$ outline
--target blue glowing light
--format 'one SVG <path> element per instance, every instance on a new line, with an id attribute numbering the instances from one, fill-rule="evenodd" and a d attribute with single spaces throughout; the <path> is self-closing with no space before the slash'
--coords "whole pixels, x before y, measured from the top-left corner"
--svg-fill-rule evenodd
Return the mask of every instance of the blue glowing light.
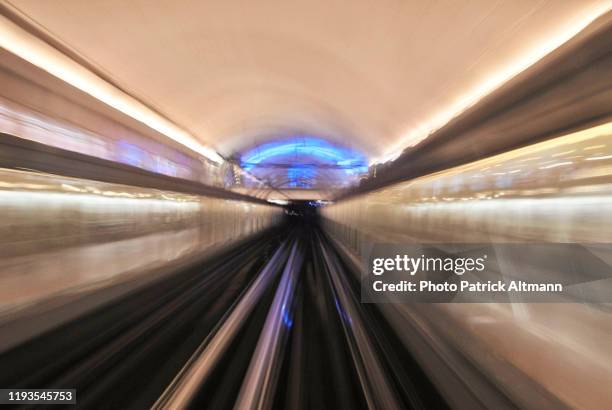
<path id="1" fill-rule="evenodd" d="M 293 320 L 285 304 L 283 304 L 282 307 L 281 313 L 283 321 L 286 327 L 291 328 L 293 324 Z"/>
<path id="2" fill-rule="evenodd" d="M 136 146 L 126 141 L 120 140 L 118 143 L 118 152 L 120 156 L 122 162 L 135 166 L 140 166 L 146 161 L 147 153 L 143 150 Z"/>
<path id="3" fill-rule="evenodd" d="M 316 169 L 312 168 L 306 168 L 292 167 L 287 169 L 288 187 L 293 188 L 310 188 L 311 184 L 310 182 L 315 178 L 317 173 Z"/>
<path id="4" fill-rule="evenodd" d="M 341 318 L 348 324 L 352 326 L 352 320 L 350 316 L 341 306 L 337 298 L 334 297 L 334 300 L 336 308 Z"/>
<path id="5" fill-rule="evenodd" d="M 300 136 L 282 140 L 265 143 L 243 154 L 240 159 L 242 167 L 248 171 L 257 173 L 258 170 L 279 168 L 286 172 L 287 178 L 287 187 L 296 188 L 310 188 L 321 175 L 324 169 L 338 171 L 345 176 L 354 177 L 368 171 L 367 161 L 364 155 L 354 150 L 338 146 L 319 138 Z"/>

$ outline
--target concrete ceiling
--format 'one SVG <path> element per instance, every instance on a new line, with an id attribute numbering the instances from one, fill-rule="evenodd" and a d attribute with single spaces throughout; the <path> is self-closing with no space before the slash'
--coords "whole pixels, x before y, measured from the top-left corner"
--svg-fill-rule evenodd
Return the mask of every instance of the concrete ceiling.
<path id="1" fill-rule="evenodd" d="M 611 2 L 591 0 L 479 0 L 401 1 L 381 0 L 311 1 L 91 0 L 10 0 L 7 4 L 25 14 L 34 23 L 110 77 L 117 84 L 228 157 L 269 140 L 297 134 L 317 136 L 364 153 L 369 159 L 381 157 L 410 143 L 416 134 L 423 134 L 436 119 L 444 121 L 444 112 L 456 108 L 477 90 L 485 90 L 488 81 L 529 58 L 579 26 L 583 26 Z"/>

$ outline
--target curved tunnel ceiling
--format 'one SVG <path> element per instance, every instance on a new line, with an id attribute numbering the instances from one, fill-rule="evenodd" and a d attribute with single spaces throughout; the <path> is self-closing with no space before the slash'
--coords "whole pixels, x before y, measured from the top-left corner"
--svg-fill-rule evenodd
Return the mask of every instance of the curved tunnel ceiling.
<path id="1" fill-rule="evenodd" d="M 610 6 L 609 0 L 524 1 L 394 1 L 298 2 L 260 1 L 256 2 L 173 0 L 151 2 L 144 0 L 58 0 L 52 1 L 12 0 L 5 2 L 51 36 L 82 57 L 124 89 L 192 133 L 226 157 L 242 157 L 254 146 L 306 135 L 326 140 L 332 145 L 364 154 L 370 162 L 385 157 L 420 139 L 471 102 L 563 42 Z M 266 179 L 292 185 L 291 176 L 269 174 Z"/>

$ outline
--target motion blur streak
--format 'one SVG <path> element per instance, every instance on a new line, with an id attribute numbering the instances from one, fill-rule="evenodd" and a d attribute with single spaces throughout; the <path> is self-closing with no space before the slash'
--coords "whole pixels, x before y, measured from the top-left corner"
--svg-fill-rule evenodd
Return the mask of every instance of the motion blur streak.
<path id="1" fill-rule="evenodd" d="M 330 229 L 353 241 L 356 251 L 362 236 L 382 240 L 389 237 L 416 243 L 441 241 L 482 243 L 491 242 L 581 242 L 592 243 L 612 241 L 612 220 L 607 217 L 612 208 L 612 195 L 610 173 L 612 166 L 612 122 L 592 128 L 406 182 L 393 185 L 366 195 L 324 208 L 322 212 Z"/>
<path id="2" fill-rule="evenodd" d="M 487 74 L 475 87 L 464 94 L 456 98 L 452 104 L 429 118 L 418 126 L 408 131 L 400 137 L 399 141 L 380 158 L 372 161 L 383 163 L 397 158 L 407 146 L 414 146 L 463 112 L 502 85 L 572 38 L 596 19 L 610 10 L 610 5 L 602 1 L 599 5 L 594 5 L 592 9 L 587 11 L 573 22 L 563 27 L 558 27 L 556 31 L 547 38 L 533 45 L 521 55 L 499 70 Z"/>
<path id="3" fill-rule="evenodd" d="M 76 389 L 78 409 L 395 410 L 612 409 L 612 237 L 612 0 L 514 1 L 471 0 L 403 1 L 392 0 L 294 1 L 0 0 L 0 389 Z M 481 272 L 481 284 L 494 273 L 504 280 L 550 278 L 565 290 L 554 303 L 526 303 L 527 294 L 509 292 L 482 304 L 474 292 L 454 296 L 453 303 L 366 303 L 361 288 L 371 277 L 368 255 L 385 244 L 396 246 L 480 244 L 492 251 L 500 272 Z M 539 250 L 561 244 L 582 249 L 592 263 Z M 438 280 L 425 268 L 414 280 Z"/>
<path id="4" fill-rule="evenodd" d="M 165 392 L 155 404 L 154 408 L 164 408 L 177 409 L 187 407 L 194 397 L 200 385 L 204 383 L 209 375 L 229 346 L 231 341 L 235 337 L 244 321 L 254 308 L 265 290 L 270 284 L 283 261 L 287 256 L 285 252 L 287 244 L 285 243 L 278 249 L 254 282 L 231 311 L 220 327 L 215 332 L 211 340 L 207 340 L 201 345 Z"/>
<path id="5" fill-rule="evenodd" d="M 349 346 L 366 399 L 370 408 L 379 407 L 385 409 L 400 408 L 393 391 L 389 386 L 385 373 L 377 357 L 374 349 L 367 335 L 365 325 L 358 309 L 359 300 L 355 295 L 350 293 L 348 284 L 339 271 L 337 264 L 321 240 L 320 245 L 326 268 L 330 278 L 336 300 L 338 312 L 341 316 L 343 325 Z"/>
<path id="6" fill-rule="evenodd" d="M 371 243 L 389 241 L 408 243 L 455 242 L 459 243 L 554 242 L 612 243 L 612 193 L 611 189 L 612 153 L 612 122 L 599 126 L 389 187 L 326 207 L 322 211 L 324 226 L 345 250 L 356 257 Z M 517 301 L 511 304 L 380 305 L 382 313 L 403 339 L 408 350 L 421 349 L 405 330 L 408 322 L 450 363 L 462 360 L 450 349 L 457 349 L 477 366 L 478 370 L 504 389 L 514 402 L 528 408 L 538 401 L 573 407 L 604 408 L 610 404 L 607 395 L 592 393 L 592 385 L 612 383 L 612 345 L 606 342 L 612 333 L 610 306 L 563 303 L 528 304 Z M 488 396 L 468 366 L 453 364 L 455 370 L 479 399 Z M 424 353 L 416 357 L 433 378 L 441 373 L 440 367 Z M 598 290 L 610 289 L 610 279 L 597 281 Z M 573 376 L 570 380 L 562 376 L 566 368 L 571 368 Z M 601 257 L 608 261 L 611 255 L 602 251 Z"/>
<path id="7" fill-rule="evenodd" d="M 0 47 L 8 50 L 61 79 L 116 109 L 156 130 L 177 142 L 213 161 L 219 163 L 223 162 L 223 158 L 212 149 L 198 142 L 196 138 L 130 96 L 117 89 L 49 45 L 26 32 L 3 16 L 0 16 Z"/>
<path id="8" fill-rule="evenodd" d="M 173 192 L 75 179 L 24 171 L 0 170 L 0 209 L 4 217 L 0 227 L 0 248 L 2 275 L 0 279 L 0 312 L 27 306 L 60 294 L 76 294 L 145 274 L 206 250 L 210 252 L 228 242 L 262 230 L 277 221 L 279 210 L 264 205 L 190 195 Z M 99 269 L 85 274 L 82 267 L 100 262 Z M 219 217 L 237 219 L 232 225 L 220 222 Z M 105 263 L 110 257 L 114 263 Z"/>
<path id="9" fill-rule="evenodd" d="M 297 248 L 297 242 L 293 248 L 279 284 L 277 292 L 271 306 L 250 364 L 234 408 L 239 409 L 267 409 L 272 408 L 275 390 L 282 365 L 282 356 L 292 321 L 295 289 L 297 284 L 302 266 L 303 257 L 302 250 Z"/>

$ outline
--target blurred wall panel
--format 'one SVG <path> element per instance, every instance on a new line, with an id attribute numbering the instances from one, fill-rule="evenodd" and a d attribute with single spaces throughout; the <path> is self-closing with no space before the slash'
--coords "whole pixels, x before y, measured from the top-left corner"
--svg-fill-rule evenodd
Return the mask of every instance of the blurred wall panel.
<path id="1" fill-rule="evenodd" d="M 269 187 L 229 161 L 216 163 L 178 144 L 154 130 L 82 92 L 5 50 L 0 49 L 0 132 L 66 150 L 128 165 L 163 175 L 185 179 L 259 198 L 267 198 L 272 191 Z"/>
<path id="2" fill-rule="evenodd" d="M 194 195 L 15 170 L 0 169 L 0 312 L 0 320 L 6 319 L 14 311 L 56 296 L 87 291 L 146 274 L 154 269 L 169 267 L 187 257 L 213 251 L 270 227 L 281 220 L 282 208 L 255 203 Z"/>
<path id="3" fill-rule="evenodd" d="M 499 242 L 612 242 L 612 221 L 609 217 L 612 205 L 612 122 L 606 124 L 444 171 L 386 187 L 368 194 L 348 199 L 322 209 L 330 231 L 355 245 L 360 241 L 359 237 L 363 235 L 381 240 L 394 238 L 405 242 L 470 242 L 474 243 Z"/>
<path id="4" fill-rule="evenodd" d="M 506 242 L 553 243 L 579 242 L 586 243 L 611 243 L 612 236 L 612 122 L 451 169 L 393 185 L 367 194 L 348 199 L 322 209 L 323 223 L 328 233 L 358 261 L 363 249 L 372 243 L 502 243 Z M 524 408 L 554 408 L 563 407 L 597 409 L 612 407 L 612 397 L 607 393 L 612 381 L 612 310 L 605 304 L 551 303 L 530 304 L 524 303 L 469 303 L 465 304 L 380 304 L 380 309 L 409 349 L 419 345 L 407 330 L 412 327 L 432 346 L 437 346 L 442 361 L 485 401 L 487 396 L 478 391 L 482 381 L 476 381 L 469 369 L 474 365 L 487 382 L 491 381 L 505 394 Z M 419 357 L 434 381 L 439 371 L 425 355 Z M 604 259 L 612 264 L 612 255 L 602 254 Z M 455 394 L 445 388 L 450 403 Z M 464 368 L 456 364 L 462 361 L 472 363 Z M 449 352 L 460 352 L 457 360 Z"/>

